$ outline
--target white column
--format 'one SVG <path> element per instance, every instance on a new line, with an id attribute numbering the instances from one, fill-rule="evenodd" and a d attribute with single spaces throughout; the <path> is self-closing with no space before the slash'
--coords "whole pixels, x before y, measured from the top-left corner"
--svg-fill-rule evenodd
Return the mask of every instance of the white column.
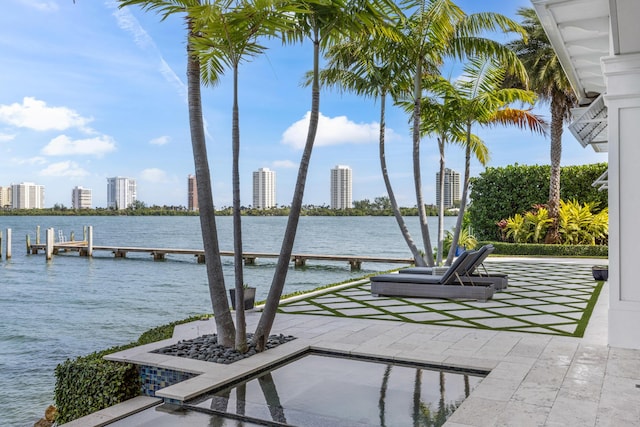
<path id="1" fill-rule="evenodd" d="M 640 181 L 640 54 L 629 54 L 602 58 L 602 66 L 607 88 L 605 102 L 608 108 L 609 156 L 609 213 L 610 217 L 609 244 L 609 278 L 610 294 L 609 317 L 609 342 L 611 346 L 640 349 L 640 279 L 638 265 L 640 230 L 638 219 L 640 212 L 640 191 L 637 186 Z"/>

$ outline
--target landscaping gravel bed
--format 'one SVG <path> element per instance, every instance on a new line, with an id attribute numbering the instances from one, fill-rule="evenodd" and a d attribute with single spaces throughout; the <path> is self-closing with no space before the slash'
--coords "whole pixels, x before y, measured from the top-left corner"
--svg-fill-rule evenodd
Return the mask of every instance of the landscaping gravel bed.
<path id="1" fill-rule="evenodd" d="M 241 353 L 236 350 L 230 349 L 218 344 L 217 334 L 209 334 L 190 340 L 184 340 L 172 345 L 153 351 L 155 353 L 206 361 L 224 364 L 229 364 L 249 357 L 258 353 L 254 345 L 250 343 L 253 334 L 247 334 L 248 351 L 245 353 Z M 270 335 L 266 344 L 266 349 L 270 349 L 295 339 L 295 337 L 288 335 L 278 334 L 280 335 Z"/>

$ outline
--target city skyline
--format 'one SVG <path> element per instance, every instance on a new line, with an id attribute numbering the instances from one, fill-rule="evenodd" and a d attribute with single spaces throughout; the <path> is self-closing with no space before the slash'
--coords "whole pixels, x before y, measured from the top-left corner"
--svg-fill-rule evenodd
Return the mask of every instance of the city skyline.
<path id="1" fill-rule="evenodd" d="M 93 189 L 94 206 L 104 206 L 107 197 L 104 179 L 116 175 L 137 177 L 138 199 L 149 205 L 185 206 L 184 178 L 194 169 L 186 100 L 184 19 L 173 15 L 162 22 L 155 13 L 144 13 L 137 7 L 118 8 L 116 1 L 78 2 L 51 0 L 9 0 L 0 20 L 6 36 L 0 43 L 0 54 L 5 65 L 0 80 L 0 182 L 46 182 L 47 189 L 45 208 L 58 204 L 69 205 L 69 190 L 77 185 Z M 283 205 L 290 205 L 309 116 L 311 90 L 299 84 L 311 66 L 311 45 L 282 46 L 279 40 L 266 41 L 267 52 L 240 66 L 239 92 L 241 135 L 241 204 L 252 204 L 252 171 L 266 166 L 278 174 L 277 200 Z M 329 200 L 325 172 L 339 161 L 350 165 L 354 174 L 354 200 L 372 199 L 387 195 L 379 166 L 378 147 L 379 102 L 350 94 L 322 89 L 318 132 L 308 174 L 304 203 L 320 205 Z M 231 75 L 226 73 L 215 88 L 202 88 L 203 112 L 215 202 L 217 206 L 231 206 Z M 415 206 L 411 160 L 412 147 L 409 118 L 402 109 L 387 102 L 387 167 L 400 206 Z M 492 154 L 487 166 L 549 163 L 549 140 L 517 129 L 497 128 L 472 130 L 484 140 Z M 606 155 L 583 149 L 568 131 L 564 133 L 562 165 L 606 162 Z M 530 6 L 529 1 L 481 2 L 462 0 L 457 2 L 465 12 L 496 11 L 514 18 L 517 7 Z M 424 137 L 421 147 L 422 177 L 431 177 L 437 172 L 439 159 L 435 138 Z M 446 146 L 446 166 L 456 170 L 464 170 L 464 151 L 458 146 Z M 435 201 L 436 190 L 432 177 L 423 181 L 424 200 Z M 460 76 L 460 64 L 445 64 L 441 72 L 452 80 Z M 475 177 L 484 169 L 474 158 L 470 174 Z M 534 111 L 549 118 L 548 106 L 542 105 Z"/>

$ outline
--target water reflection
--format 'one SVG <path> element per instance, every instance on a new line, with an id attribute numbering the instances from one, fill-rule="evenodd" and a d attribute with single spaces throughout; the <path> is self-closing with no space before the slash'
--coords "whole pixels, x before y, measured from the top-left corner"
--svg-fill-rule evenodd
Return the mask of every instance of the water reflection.
<path id="1" fill-rule="evenodd" d="M 315 426 L 320 425 L 343 426 L 401 426 L 428 427 L 443 425 L 476 385 L 481 381 L 481 377 L 462 373 L 441 371 L 375 362 L 316 355 L 309 355 L 242 383 L 199 398 L 190 404 L 200 409 L 207 408 L 216 413 L 225 413 L 237 419 L 241 416 L 248 420 L 261 420 L 279 425 Z M 222 427 L 225 422 L 212 420 L 209 427 Z M 239 421 L 236 426 L 246 425 Z"/>

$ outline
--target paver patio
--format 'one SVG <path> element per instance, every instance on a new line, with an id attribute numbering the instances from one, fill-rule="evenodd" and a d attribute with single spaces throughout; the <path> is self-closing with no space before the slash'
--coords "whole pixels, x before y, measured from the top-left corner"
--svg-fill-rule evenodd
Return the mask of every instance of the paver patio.
<path id="1" fill-rule="evenodd" d="M 589 260 L 498 260 L 489 267 L 514 271 L 514 265 L 521 265 L 522 277 L 514 276 L 512 286 L 503 298 L 482 304 L 468 301 L 419 301 L 371 297 L 364 283 L 319 291 L 284 303 L 283 308 L 294 312 L 305 310 L 304 314 L 281 313 L 276 317 L 273 332 L 295 335 L 298 339 L 230 366 L 166 356 L 161 361 L 152 350 L 178 341 L 216 332 L 213 320 L 194 322 L 177 326 L 172 339 L 124 351 L 109 358 L 141 364 L 155 363 L 159 367 L 203 374 L 161 390 L 158 395 L 180 400 L 202 393 L 220 384 L 222 380 L 264 368 L 278 358 L 309 348 L 340 352 L 353 355 L 490 371 L 487 375 L 446 422 L 447 427 L 478 426 L 570 426 L 581 427 L 640 426 L 640 351 L 607 347 L 607 316 L 608 284 L 600 287 L 587 276 Z M 521 317 L 536 316 L 525 329 L 519 324 L 517 330 L 505 330 L 509 325 L 473 327 L 479 312 L 495 312 L 482 321 L 510 321 L 514 312 Z M 173 422 L 177 421 L 158 405 L 140 412 L 141 418 L 121 419 L 116 426 L 139 426 L 139 420 Z M 107 419 L 116 420 L 118 408 L 110 408 L 69 424 L 70 427 L 98 425 Z M 592 306 L 591 320 L 582 338 L 573 336 L 579 331 L 578 322 L 570 322 Z M 139 398 L 124 405 L 121 415 L 136 405 L 141 409 L 153 404 L 152 398 Z M 404 320 L 403 307 L 416 315 L 418 307 L 434 319 Z M 247 328 L 254 328 L 261 314 L 256 310 L 247 313 Z M 542 295 L 520 295 L 527 290 L 524 282 L 545 288 L 534 290 Z M 448 311 L 474 312 L 472 316 L 449 317 Z M 322 306 L 342 303 L 327 315 Z M 496 308 L 509 309 L 510 316 L 497 315 Z M 567 297 L 581 301 L 557 301 L 556 297 Z M 537 284 L 532 277 L 544 280 L 557 282 Z M 375 314 L 379 303 L 386 312 Z M 363 318 L 362 313 L 380 317 Z M 351 315 L 344 315 L 344 310 L 354 310 Z M 557 265 L 556 272 L 546 264 Z M 595 295 L 601 291 L 599 302 Z M 539 306 L 548 308 L 545 313 Z"/>
<path id="2" fill-rule="evenodd" d="M 305 296 L 280 304 L 280 313 L 322 315 L 396 321 L 436 325 L 549 334 L 582 337 L 594 306 L 598 299 L 603 282 L 594 281 L 589 263 L 562 264 L 549 262 L 540 262 L 533 264 L 529 261 L 491 262 L 488 268 L 491 272 L 509 274 L 509 288 L 496 293 L 491 301 L 481 302 L 473 300 L 452 300 L 398 297 L 376 297 L 371 295 L 369 280 L 365 280 L 346 286 L 327 289 L 309 296 Z"/>

